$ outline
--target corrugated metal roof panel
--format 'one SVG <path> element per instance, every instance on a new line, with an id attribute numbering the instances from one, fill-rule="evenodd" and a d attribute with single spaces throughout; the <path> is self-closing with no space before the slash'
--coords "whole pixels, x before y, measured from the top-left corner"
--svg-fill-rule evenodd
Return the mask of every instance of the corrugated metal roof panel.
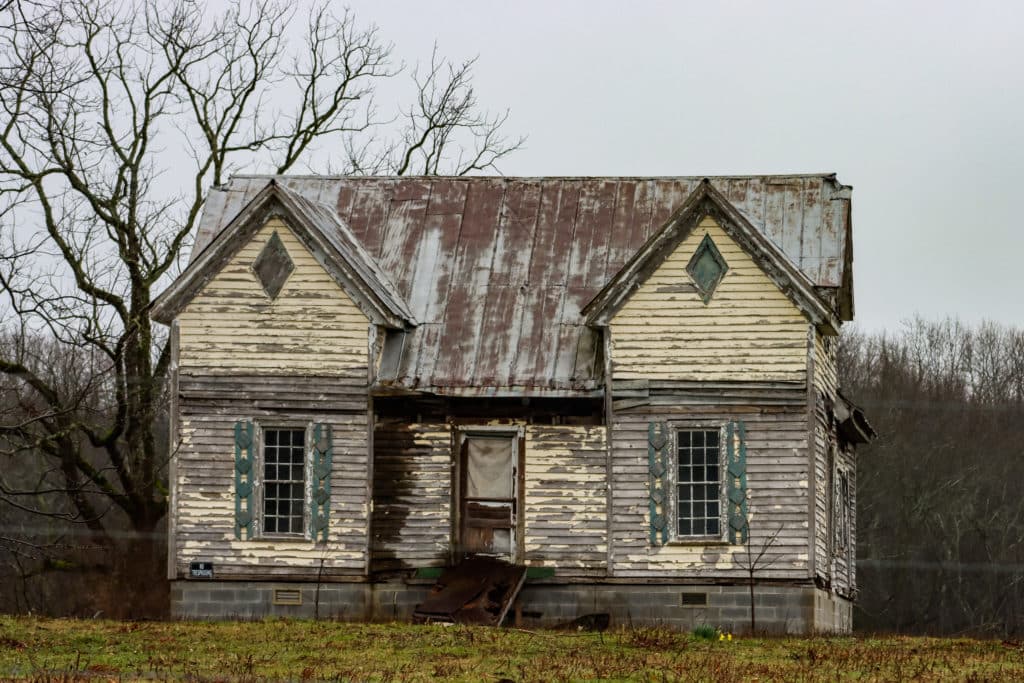
<path id="1" fill-rule="evenodd" d="M 336 206 L 339 217 L 385 273 L 420 324 L 409 336 L 392 381 L 402 387 L 440 391 L 469 389 L 587 390 L 594 387 L 601 369 L 595 367 L 596 341 L 579 312 L 701 182 L 703 177 L 659 178 L 404 178 L 289 176 L 277 178 L 287 189 L 321 205 Z M 758 230 L 773 241 L 818 287 L 841 287 L 845 260 L 849 191 L 830 175 L 710 177 L 711 181 Z M 271 177 L 242 176 L 210 192 L 193 251 L 197 254 Z"/>

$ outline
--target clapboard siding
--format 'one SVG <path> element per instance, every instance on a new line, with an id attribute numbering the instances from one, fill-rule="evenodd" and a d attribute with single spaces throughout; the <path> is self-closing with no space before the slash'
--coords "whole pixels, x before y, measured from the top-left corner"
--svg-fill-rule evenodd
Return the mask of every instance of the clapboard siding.
<path id="1" fill-rule="evenodd" d="M 606 431 L 603 426 L 557 426 L 529 425 L 526 430 L 525 487 L 525 559 L 529 566 L 555 567 L 560 577 L 582 572 L 604 572 L 607 562 L 607 488 Z"/>
<path id="2" fill-rule="evenodd" d="M 448 565 L 451 531 L 452 427 L 445 423 L 420 423 L 397 420 L 380 420 L 374 431 L 374 503 L 372 527 L 373 540 L 371 570 L 376 571 L 399 568 L 443 566 Z"/>
<path id="3" fill-rule="evenodd" d="M 285 575 L 301 578 L 359 575 L 364 572 L 368 529 L 368 431 L 364 377 L 263 377 L 181 376 L 179 388 L 179 438 L 175 484 L 176 572 L 186 575 L 189 561 L 213 561 L 217 576 L 255 577 Z M 330 523 L 328 541 L 264 539 L 236 540 L 234 534 L 234 425 L 237 420 L 251 420 L 264 427 L 302 425 L 319 422 L 332 424 L 334 449 L 332 465 Z M 338 407 L 350 405 L 360 390 L 364 394 L 361 411 Z M 273 408 L 261 404 L 261 397 L 274 397 Z M 308 387 L 317 387 L 315 402 L 306 392 Z"/>
<path id="4" fill-rule="evenodd" d="M 756 573 L 759 578 L 796 579 L 808 577 L 808 550 L 809 468 L 807 411 L 801 406 L 790 407 L 749 405 L 725 410 L 713 404 L 702 406 L 647 406 L 614 413 L 612 433 L 613 444 L 612 489 L 612 572 L 615 577 L 740 579 L 746 573 L 739 556 L 746 552 L 744 546 L 675 544 L 654 547 L 650 542 L 648 448 L 648 427 L 651 422 L 668 422 L 678 427 L 718 426 L 730 420 L 743 420 L 746 426 L 749 509 L 752 548 L 756 554 L 766 545 L 765 562 L 770 565 Z M 802 389 L 793 389 L 792 401 L 798 403 Z M 774 542 L 768 541 L 777 532 Z"/>
<path id="5" fill-rule="evenodd" d="M 477 423 L 462 421 L 465 427 L 505 425 L 511 429 L 524 428 L 525 438 L 524 500 L 525 504 L 524 537 L 525 564 L 555 568 L 559 576 L 604 573 L 606 562 L 606 465 L 605 428 L 596 426 L 538 425 L 482 420 Z M 405 423 L 400 420 L 381 420 L 374 432 L 373 570 L 447 565 L 451 532 L 453 426 L 445 423 Z"/>
<path id="6" fill-rule="evenodd" d="M 845 596 L 852 597 L 856 591 L 855 557 L 856 553 L 856 506 L 857 498 L 855 456 L 853 449 L 845 448 L 839 452 L 840 465 L 846 469 L 849 479 L 850 508 L 849 531 L 849 544 L 846 552 L 836 554 L 833 567 L 833 586 L 836 591 Z"/>
<path id="7" fill-rule="evenodd" d="M 816 559 L 815 572 L 818 577 L 827 581 L 834 581 L 832 549 L 833 519 L 831 508 L 832 502 L 834 454 L 837 447 L 837 439 L 832 409 L 837 400 L 838 380 L 836 364 L 838 343 L 836 337 L 826 337 L 815 330 L 813 338 L 814 352 L 812 387 L 815 403 L 813 407 L 815 456 L 815 527 L 814 550 Z"/>
<path id="8" fill-rule="evenodd" d="M 369 320 L 280 219 L 272 219 L 243 247 L 185 308 L 177 318 L 180 330 L 179 365 L 182 373 L 221 374 L 259 372 L 273 374 L 306 373 L 320 375 L 344 375 L 361 368 L 365 372 L 368 362 Z M 264 292 L 251 267 L 264 246 L 276 230 L 295 266 L 279 295 L 273 300 Z"/>
<path id="9" fill-rule="evenodd" d="M 698 226 L 630 297 L 611 321 L 612 368 L 616 381 L 643 378 L 669 380 L 806 381 L 808 320 L 744 250 L 711 218 L 705 218 Z M 728 265 L 728 271 L 706 305 L 696 291 L 680 291 L 693 282 L 685 269 L 705 235 L 710 235 Z"/>

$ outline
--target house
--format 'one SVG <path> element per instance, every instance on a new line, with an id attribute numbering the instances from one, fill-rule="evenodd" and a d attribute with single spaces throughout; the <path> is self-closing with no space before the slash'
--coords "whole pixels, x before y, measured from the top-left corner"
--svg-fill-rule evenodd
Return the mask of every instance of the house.
<path id="1" fill-rule="evenodd" d="M 237 177 L 210 192 L 188 267 L 153 304 L 152 318 L 169 326 L 173 354 L 171 496 L 168 570 L 174 615 L 187 618 L 315 615 L 351 619 L 408 618 L 443 571 L 469 557 L 498 557 L 527 570 L 514 610 L 524 620 L 548 625 L 589 613 L 608 613 L 613 622 L 744 627 L 750 620 L 749 582 L 754 581 L 758 629 L 793 632 L 849 631 L 855 593 L 855 446 L 874 436 L 862 413 L 838 392 L 836 358 L 838 328 L 853 317 L 851 190 L 832 175 L 655 178 Z"/>

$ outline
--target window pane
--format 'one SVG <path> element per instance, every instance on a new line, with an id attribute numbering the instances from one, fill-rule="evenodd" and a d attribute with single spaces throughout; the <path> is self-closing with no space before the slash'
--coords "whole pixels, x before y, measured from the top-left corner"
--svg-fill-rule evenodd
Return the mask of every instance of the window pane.
<path id="1" fill-rule="evenodd" d="M 263 498 L 264 530 L 269 533 L 303 533 L 303 519 L 305 488 L 304 462 L 305 458 L 305 429 L 265 429 L 264 434 L 264 481 Z"/>
<path id="2" fill-rule="evenodd" d="M 497 499 L 507 499 L 512 497 L 513 454 L 513 439 L 509 437 L 494 437 L 468 436 L 465 443 L 467 451 L 466 478 L 466 496 L 472 498 Z"/>
<path id="3" fill-rule="evenodd" d="M 683 536 L 718 536 L 720 532 L 719 517 L 721 506 L 719 430 L 682 430 L 677 435 L 677 462 L 679 474 L 676 490 L 676 512 L 678 535 Z"/>

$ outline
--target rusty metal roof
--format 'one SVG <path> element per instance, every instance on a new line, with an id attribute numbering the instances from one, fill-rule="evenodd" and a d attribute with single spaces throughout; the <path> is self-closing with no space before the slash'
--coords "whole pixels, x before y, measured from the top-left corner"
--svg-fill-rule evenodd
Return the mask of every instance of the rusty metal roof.
<path id="1" fill-rule="evenodd" d="M 359 177 L 277 176 L 277 182 L 314 203 L 336 207 L 337 214 L 397 288 L 418 324 L 407 334 L 393 371 L 379 381 L 400 387 L 447 393 L 573 393 L 597 388 L 599 376 L 596 332 L 586 327 L 580 311 L 687 198 L 705 177 L 647 178 Z M 709 177 L 710 182 L 755 228 L 777 245 L 817 287 L 836 289 L 840 299 L 850 299 L 850 188 L 839 184 L 832 174 L 812 175 Z M 194 258 L 273 176 L 240 176 L 210 193 L 196 238 Z"/>

